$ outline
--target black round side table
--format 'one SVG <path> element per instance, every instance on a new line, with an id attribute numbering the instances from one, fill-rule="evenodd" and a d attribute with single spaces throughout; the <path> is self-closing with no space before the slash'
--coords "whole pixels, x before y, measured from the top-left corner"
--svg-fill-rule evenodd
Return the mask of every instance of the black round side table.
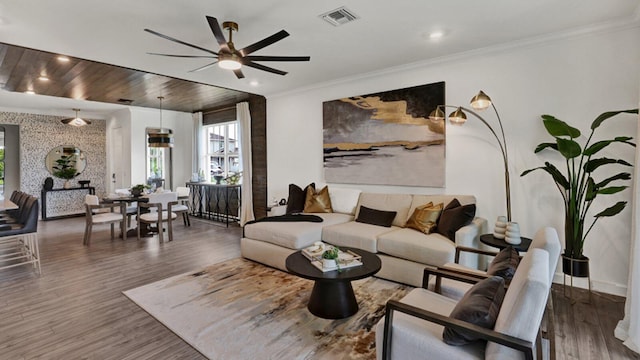
<path id="1" fill-rule="evenodd" d="M 531 245 L 532 239 L 524 237 L 521 237 L 521 243 L 517 245 L 507 243 L 504 239 L 499 239 L 494 237 L 493 234 L 484 234 L 480 236 L 480 241 L 485 244 L 491 246 L 498 248 L 501 250 L 507 247 L 507 246 L 511 246 L 519 252 L 526 252 Z"/>

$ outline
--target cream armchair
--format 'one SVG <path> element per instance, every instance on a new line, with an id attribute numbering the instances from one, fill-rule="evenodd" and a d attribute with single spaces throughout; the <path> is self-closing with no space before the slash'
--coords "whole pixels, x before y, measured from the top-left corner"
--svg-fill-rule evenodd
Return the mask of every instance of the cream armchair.
<path id="1" fill-rule="evenodd" d="M 414 359 L 418 358 L 441 359 L 533 359 L 538 329 L 542 319 L 549 292 L 549 253 L 542 249 L 531 249 L 522 259 L 506 292 L 493 329 L 488 329 L 449 317 L 458 301 L 422 288 L 416 288 L 399 301 L 391 301 L 387 302 L 385 318 L 376 325 L 376 346 L 378 359 Z M 445 326 L 458 330 L 462 330 L 488 342 L 475 342 L 467 345 L 457 346 L 447 345 L 443 340 L 442 334 Z"/>

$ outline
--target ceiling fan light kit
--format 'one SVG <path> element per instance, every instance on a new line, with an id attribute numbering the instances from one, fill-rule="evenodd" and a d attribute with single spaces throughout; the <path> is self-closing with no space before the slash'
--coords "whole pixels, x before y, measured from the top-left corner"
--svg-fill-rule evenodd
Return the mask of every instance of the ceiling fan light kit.
<path id="1" fill-rule="evenodd" d="M 222 29 L 215 17 L 206 16 L 207 21 L 212 32 L 219 46 L 218 52 L 185 42 L 149 29 L 144 29 L 145 31 L 170 41 L 178 43 L 207 53 L 210 55 L 183 55 L 152 53 L 147 54 L 163 56 L 186 58 L 205 58 L 216 59 L 213 62 L 190 71 L 192 72 L 201 71 L 209 68 L 217 64 L 221 68 L 233 71 L 238 79 L 244 78 L 241 68 L 245 66 L 280 75 L 286 75 L 287 72 L 257 63 L 267 61 L 289 62 L 298 61 L 310 61 L 310 56 L 255 56 L 251 54 L 285 38 L 290 35 L 284 29 L 270 36 L 241 49 L 236 49 L 232 39 L 233 31 L 238 31 L 239 25 L 234 22 L 223 22 L 223 28 L 229 31 L 228 41 L 224 36 Z"/>

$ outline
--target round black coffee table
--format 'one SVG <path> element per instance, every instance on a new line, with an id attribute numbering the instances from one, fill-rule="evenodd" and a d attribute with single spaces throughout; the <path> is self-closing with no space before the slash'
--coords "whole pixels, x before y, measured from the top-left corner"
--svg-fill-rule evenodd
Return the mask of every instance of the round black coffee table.
<path id="1" fill-rule="evenodd" d="M 286 258 L 286 267 L 291 273 L 303 278 L 315 281 L 314 286 L 308 304 L 309 311 L 316 316 L 327 319 L 340 319 L 348 317 L 358 312 L 358 306 L 352 286 L 351 281 L 365 278 L 373 275 L 381 269 L 381 262 L 379 256 L 367 251 L 353 248 L 341 247 L 342 250 L 350 250 L 361 256 L 363 265 L 344 269 L 340 272 L 336 270 L 324 272 L 316 268 L 299 250 Z"/>

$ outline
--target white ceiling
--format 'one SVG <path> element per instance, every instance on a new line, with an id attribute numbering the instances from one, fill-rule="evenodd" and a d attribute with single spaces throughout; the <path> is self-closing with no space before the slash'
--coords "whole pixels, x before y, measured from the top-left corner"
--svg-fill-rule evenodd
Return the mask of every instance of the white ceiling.
<path id="1" fill-rule="evenodd" d="M 232 1 L 210 0 L 120 0 L 98 1 L 76 0 L 0 0 L 0 42 L 73 56 L 233 89 L 266 95 L 289 91 L 297 88 L 489 47 L 546 37 L 569 31 L 639 20 L 640 6 L 638 0 L 545 0 L 525 1 L 503 0 L 472 1 L 466 0 L 433 1 L 405 0 L 336 0 L 314 1 L 290 0 L 238 0 Z M 142 30 L 148 28 L 192 44 L 218 51 L 218 46 L 205 20 L 205 15 L 215 16 L 220 21 L 236 21 L 239 25 L 239 32 L 234 34 L 234 42 L 239 49 L 284 29 L 292 35 L 252 55 L 310 55 L 311 62 L 291 63 L 268 62 L 262 64 L 290 72 L 285 77 L 249 68 L 244 68 L 245 79 L 238 79 L 229 71 L 215 67 L 192 73 L 188 71 L 206 64 L 208 59 L 189 59 L 152 56 L 145 52 L 204 55 L 197 50 L 162 39 Z M 0 90 L 0 107 L 37 107 L 41 101 L 53 107 L 47 97 L 21 95 L 8 97 L 6 92 Z M 337 28 L 321 20 L 319 15 L 344 5 L 361 18 Z M 431 31 L 443 31 L 445 36 L 438 40 L 429 40 Z M 68 109 L 72 106 L 65 103 L 57 108 Z M 105 105 L 94 105 L 99 113 Z M 250 81 L 257 81 L 259 86 L 251 86 Z M 82 108 L 94 106 L 83 102 Z"/>

